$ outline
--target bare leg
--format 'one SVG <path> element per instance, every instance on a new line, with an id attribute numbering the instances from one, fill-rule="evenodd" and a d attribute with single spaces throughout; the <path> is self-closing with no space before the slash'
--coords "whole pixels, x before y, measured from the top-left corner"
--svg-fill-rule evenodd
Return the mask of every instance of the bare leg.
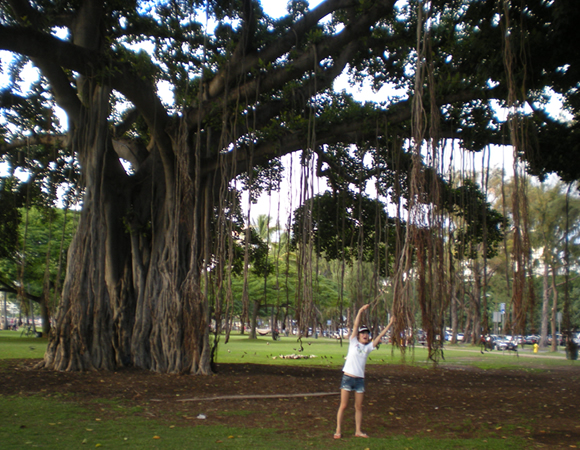
<path id="1" fill-rule="evenodd" d="M 341 430 L 343 419 L 344 412 L 348 405 L 349 397 L 350 392 L 341 388 L 341 399 L 337 415 L 337 426 L 336 430 L 335 437 L 336 438 L 341 436 Z"/>
<path id="2" fill-rule="evenodd" d="M 355 436 L 365 436 L 361 429 L 362 421 L 363 409 L 363 405 L 364 393 L 359 393 L 355 392 L 355 428 L 356 426 Z"/>

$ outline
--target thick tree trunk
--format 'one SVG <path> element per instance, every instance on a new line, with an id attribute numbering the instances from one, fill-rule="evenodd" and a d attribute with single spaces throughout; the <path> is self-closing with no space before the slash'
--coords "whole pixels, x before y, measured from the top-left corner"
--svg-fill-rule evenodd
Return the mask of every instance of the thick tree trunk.
<path id="1" fill-rule="evenodd" d="M 135 320 L 131 341 L 131 353 L 134 365 L 165 373 L 212 374 L 207 298 L 202 291 L 201 275 L 204 259 L 205 246 L 200 244 L 211 240 L 208 215 L 212 213 L 211 193 L 212 185 L 208 182 L 195 186 L 188 173 L 189 163 L 181 161 L 175 179 L 165 178 L 164 182 L 156 181 L 157 186 L 152 189 L 160 194 L 153 197 L 153 206 L 146 205 L 146 210 L 153 210 L 151 239 L 141 238 L 133 231 L 132 245 L 134 277 L 139 288 L 136 305 Z M 187 154 L 190 149 L 184 148 L 176 151 Z M 156 180 L 159 174 L 155 173 L 151 180 Z"/>
<path id="2" fill-rule="evenodd" d="M 67 271 L 62 298 L 56 317 L 56 326 L 50 338 L 43 365 L 54 370 L 110 370 L 125 366 L 135 366 L 159 372 L 211 374 L 207 305 L 200 286 L 201 247 L 194 244 L 208 237 L 201 224 L 211 207 L 208 203 L 209 196 L 193 195 L 193 184 L 188 174 L 189 165 L 185 164 L 177 178 L 169 180 L 160 160 L 156 171 L 151 167 L 140 170 L 140 177 L 126 177 L 112 146 L 108 133 L 107 112 L 108 92 L 98 88 L 92 113 L 76 128 L 80 131 L 75 141 L 85 177 L 86 189 L 82 212 L 77 233 L 70 247 Z M 201 190 L 210 188 L 202 185 Z"/>
<path id="3" fill-rule="evenodd" d="M 106 137 L 106 118 L 96 112 L 96 117 L 89 118 L 78 126 L 75 139 L 76 149 L 84 169 L 86 188 L 83 210 L 77 232 L 69 250 L 68 266 L 61 303 L 56 316 L 56 326 L 43 361 L 47 367 L 58 370 L 114 369 L 115 359 L 112 346 L 113 338 L 113 327 L 111 301 L 106 284 L 106 277 L 107 263 L 112 263 L 107 258 L 107 239 L 110 233 L 111 217 L 107 217 L 107 211 L 105 207 L 110 201 L 102 201 L 111 195 L 106 182 L 107 172 L 111 170 Z M 101 97 L 108 97 L 108 93 L 100 92 Z M 109 266 L 109 275 L 113 272 Z"/>
<path id="4" fill-rule="evenodd" d="M 56 317 L 56 326 L 49 343 L 44 362 L 47 367 L 58 370 L 112 369 L 119 365 L 130 363 L 130 353 L 125 335 L 132 325 L 131 319 L 126 323 L 134 304 L 131 285 L 130 258 L 127 236 L 124 232 L 122 220 L 128 208 L 123 188 L 114 182 L 122 168 L 109 145 L 107 117 L 109 92 L 105 89 L 97 88 L 93 98 L 93 108 L 87 110 L 84 119 L 77 123 L 74 139 L 74 144 L 83 168 L 86 191 L 78 230 L 69 250 L 68 264 L 62 298 Z"/>

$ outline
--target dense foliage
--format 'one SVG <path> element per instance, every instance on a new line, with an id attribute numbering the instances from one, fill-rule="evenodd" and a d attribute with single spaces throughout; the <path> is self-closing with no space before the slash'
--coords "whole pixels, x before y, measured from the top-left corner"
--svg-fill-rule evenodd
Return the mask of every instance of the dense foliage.
<path id="1" fill-rule="evenodd" d="M 467 225 L 455 235 L 474 274 L 479 272 L 475 255 L 493 256 L 503 220 L 489 208 L 479 185 L 449 182 L 458 193 L 447 196 L 444 156 L 449 141 L 476 153 L 493 143 L 510 144 L 538 176 L 554 172 L 568 180 L 578 179 L 580 170 L 569 150 L 576 147 L 576 121 L 562 123 L 546 114 L 545 98 L 553 92 L 561 94 L 569 114 L 577 118 L 578 51 L 568 49 L 579 32 L 574 19 L 578 14 L 574 0 L 471 0 L 409 1 L 325 0 L 312 8 L 303 0 L 290 1 L 285 15 L 270 18 L 256 0 L 164 1 L 49 1 L 7 0 L 0 5 L 0 48 L 13 55 L 4 68 L 10 80 L 1 95 L 1 153 L 11 175 L 24 169 L 43 204 L 57 201 L 57 185 L 73 188 L 66 201 L 75 202 L 77 192 L 83 194 L 78 232 L 71 245 L 61 303 L 44 365 L 57 370 L 111 369 L 129 364 L 161 372 L 210 373 L 214 342 L 207 333 L 209 321 L 220 324 L 229 318 L 235 302 L 228 277 L 243 272 L 242 312 L 249 315 L 248 277 L 271 274 L 264 246 L 242 229 L 239 219 L 239 189 L 248 189 L 251 198 L 280 184 L 282 156 L 301 151 L 301 164 L 328 180 L 334 194 L 369 204 L 364 208 L 344 212 L 345 226 L 319 240 L 328 253 L 340 247 L 362 262 L 373 260 L 375 274 L 389 272 L 386 244 L 393 218 L 360 194 L 374 188 L 381 203 L 395 205 L 400 245 L 392 254 L 394 288 L 409 292 L 411 274 L 417 273 L 423 322 L 440 327 L 440 316 L 455 293 L 443 232 L 445 218 L 462 218 Z M 295 313 L 303 331 L 314 318 L 312 240 L 300 239 L 296 262 L 299 274 Z M 364 103 L 333 87 L 343 73 L 354 83 L 367 83 L 378 89 L 389 85 L 399 90 Z M 411 325 L 410 303 L 397 305 L 397 333 Z M 325 196 L 310 203 L 326 204 L 326 224 L 338 223 Z M 302 201 L 311 197 L 312 177 L 301 180 Z M 317 219 L 304 205 L 304 232 Z M 22 82 L 33 64 L 39 72 L 30 86 Z M 381 286 L 375 275 L 370 296 L 379 299 Z M 472 300 L 477 304 L 482 295 L 478 277 Z M 336 235 L 349 236 L 353 243 L 336 243 Z M 66 123 L 58 119 L 57 105 L 66 113 Z M 519 233 L 514 257 L 522 258 Z M 514 228 L 526 226 L 514 213 Z M 2 240 L 5 251 L 11 252 L 10 240 Z M 362 286 L 353 301 L 363 302 Z M 394 301 L 408 301 L 397 292 Z M 500 107 L 510 114 L 501 120 Z"/>

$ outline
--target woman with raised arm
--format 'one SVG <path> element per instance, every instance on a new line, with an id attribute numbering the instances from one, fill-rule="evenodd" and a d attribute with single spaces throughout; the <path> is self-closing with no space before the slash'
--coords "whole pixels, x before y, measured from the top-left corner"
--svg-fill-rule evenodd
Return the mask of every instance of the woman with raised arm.
<path id="1" fill-rule="evenodd" d="M 388 331 L 393 324 L 394 316 L 392 316 L 388 324 L 378 335 L 374 340 L 370 341 L 370 329 L 365 325 L 360 325 L 362 313 L 369 308 L 369 304 L 365 304 L 359 310 L 355 319 L 351 333 L 349 337 L 349 347 L 345 363 L 343 369 L 343 374 L 340 388 L 341 390 L 341 400 L 337 415 L 337 426 L 334 438 L 339 440 L 342 436 L 341 430 L 344 412 L 348 405 L 350 391 L 355 391 L 355 437 L 368 438 L 368 435 L 362 432 L 361 428 L 362 420 L 362 407 L 364 395 L 364 376 L 366 361 L 368 356 L 377 346 L 382 338 Z"/>

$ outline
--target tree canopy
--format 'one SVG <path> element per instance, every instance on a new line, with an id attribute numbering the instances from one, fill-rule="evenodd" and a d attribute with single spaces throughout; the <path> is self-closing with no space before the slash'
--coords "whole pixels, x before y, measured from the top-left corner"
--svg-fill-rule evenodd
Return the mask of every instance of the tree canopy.
<path id="1" fill-rule="evenodd" d="M 211 319 L 219 324 L 234 302 L 227 281 L 234 267 L 235 217 L 239 217 L 239 189 L 250 189 L 251 196 L 280 184 L 281 156 L 299 151 L 309 175 L 299 182 L 306 199 L 314 175 L 326 177 L 332 190 L 362 192 L 371 184 L 382 202 L 395 204 L 397 221 L 411 221 L 395 255 L 394 288 L 402 290 L 416 260 L 424 323 L 435 328 L 447 294 L 442 289 L 443 265 L 429 265 L 430 258 L 444 258 L 442 235 L 423 230 L 444 225 L 438 210 L 444 199 L 444 155 L 449 139 L 476 153 L 491 144 L 510 144 L 538 176 L 554 172 L 568 180 L 579 179 L 580 168 L 572 151 L 577 145 L 577 122 L 561 123 L 545 112 L 546 96 L 553 92 L 562 94 L 566 108 L 575 119 L 578 113 L 578 52 L 567 45 L 578 35 L 575 0 L 468 0 L 410 1 L 325 0 L 312 9 L 305 0 L 289 1 L 287 15 L 270 19 L 256 0 L 208 0 L 204 1 L 6 0 L 0 7 L 0 47 L 14 56 L 4 67 L 11 81 L 0 96 L 2 116 L 2 157 L 13 171 L 22 165 L 42 192 L 55 194 L 55 186 L 67 182 L 84 191 L 79 229 L 70 250 L 62 298 L 44 365 L 57 370 L 110 369 L 128 364 L 163 372 L 209 373 L 213 345 L 207 328 Z M 376 89 L 391 84 L 405 94 L 362 103 L 332 88 L 337 76 L 346 73 L 354 83 L 368 82 Z M 300 321 L 312 316 L 312 257 L 306 240 L 298 259 L 300 285 L 296 290 Z M 28 90 L 22 89 L 22 72 L 31 62 L 41 74 Z M 397 330 L 404 330 L 408 316 L 404 303 L 396 305 Z M 67 124 L 60 124 L 55 113 L 56 104 L 66 113 Z M 498 119 L 499 107 L 509 112 L 507 121 Z M 247 273 L 251 254 L 246 249 L 243 270 Z M 248 287 L 242 289 L 242 305 L 248 305 Z M 172 102 L 160 94 L 167 87 L 173 96 Z"/>

